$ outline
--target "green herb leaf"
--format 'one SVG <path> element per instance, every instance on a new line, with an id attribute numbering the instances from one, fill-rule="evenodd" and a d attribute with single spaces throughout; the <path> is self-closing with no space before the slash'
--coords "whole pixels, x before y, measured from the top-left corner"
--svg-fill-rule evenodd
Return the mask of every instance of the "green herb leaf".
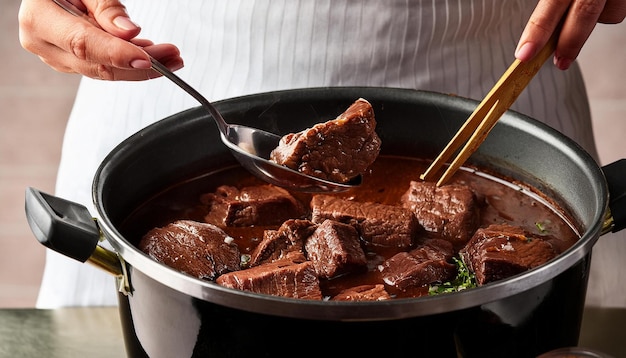
<path id="1" fill-rule="evenodd" d="M 540 222 L 536 222 L 535 225 L 541 233 L 545 233 L 546 231 L 545 225 L 544 224 Z"/>
<path id="2" fill-rule="evenodd" d="M 451 281 L 443 283 L 439 285 L 431 285 L 429 288 L 429 295 L 435 295 L 444 293 L 448 293 L 461 291 L 466 289 L 471 288 L 477 287 L 475 276 L 469 269 L 461 258 L 453 257 L 453 259 L 457 267 L 457 276 Z"/>

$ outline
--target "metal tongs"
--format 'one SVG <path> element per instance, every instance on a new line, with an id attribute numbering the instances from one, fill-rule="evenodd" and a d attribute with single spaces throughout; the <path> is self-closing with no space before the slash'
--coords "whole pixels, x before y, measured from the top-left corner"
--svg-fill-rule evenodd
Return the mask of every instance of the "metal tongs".
<path id="1" fill-rule="evenodd" d="M 507 111 L 545 62 L 555 52 L 558 35 L 558 30 L 551 37 L 547 43 L 532 60 L 525 62 L 516 59 L 498 81 L 439 155 L 420 177 L 423 181 L 432 181 L 440 170 L 457 151 L 457 155 L 437 182 L 437 186 L 444 185 L 460 167 L 480 146 L 503 113 Z M 457 150 L 466 142 L 461 151 Z"/>

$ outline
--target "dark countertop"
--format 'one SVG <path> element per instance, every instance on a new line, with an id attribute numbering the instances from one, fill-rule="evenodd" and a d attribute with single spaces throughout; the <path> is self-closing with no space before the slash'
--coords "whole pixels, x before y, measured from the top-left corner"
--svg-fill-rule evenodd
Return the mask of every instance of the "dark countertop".
<path id="1" fill-rule="evenodd" d="M 99 308 L 69 308 L 53 310 L 25 309 L 0 309 L 0 357 L 21 357 L 74 358 L 125 357 L 125 352 L 118 311 L 115 307 Z M 626 358 L 626 309 L 614 309 L 586 308 L 580 337 L 579 346 L 588 348 L 608 354 L 614 358 Z"/>

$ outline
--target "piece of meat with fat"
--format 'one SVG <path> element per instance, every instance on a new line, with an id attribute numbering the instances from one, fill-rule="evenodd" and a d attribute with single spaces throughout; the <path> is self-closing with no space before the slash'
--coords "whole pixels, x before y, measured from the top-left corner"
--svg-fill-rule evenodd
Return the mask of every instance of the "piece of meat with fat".
<path id="1" fill-rule="evenodd" d="M 452 184 L 439 187 L 434 183 L 419 181 L 411 181 L 408 189 L 401 198 L 403 206 L 413 211 L 419 222 L 426 231 L 438 234 L 443 238 L 452 242 L 457 249 L 463 246 L 471 237 L 479 224 L 479 210 L 476 197 L 472 190 L 468 186 L 459 184 Z"/>
<path id="2" fill-rule="evenodd" d="M 316 274 L 312 263 L 306 260 L 303 255 L 289 255 L 289 257 L 284 259 L 225 274 L 217 278 L 216 283 L 226 287 L 263 294 L 293 298 L 319 300 L 323 299 L 319 283 L 319 279 Z"/>
<path id="3" fill-rule="evenodd" d="M 317 124 L 310 128 L 297 133 L 290 133 L 281 138 L 278 147 L 273 150 L 270 155 L 270 160 L 308 175 L 335 182 L 344 183 L 364 173 L 369 166 L 374 162 L 380 151 L 381 141 L 375 131 L 376 123 L 373 108 L 369 102 L 361 98 L 356 101 L 343 113 L 333 120 Z"/>
<path id="4" fill-rule="evenodd" d="M 359 202 L 329 195 L 315 195 L 311 201 L 311 222 L 320 223 L 327 219 L 333 220 L 354 226 L 363 240 L 372 244 L 390 247 L 407 248 L 412 246 L 422 229 L 412 211 L 409 209 L 398 206 L 366 202 Z"/>
<path id="5" fill-rule="evenodd" d="M 550 243 L 547 238 L 532 234 L 519 227 L 505 224 L 501 225 L 491 225 L 486 228 L 479 228 L 464 248 L 459 252 L 468 268 L 475 274 L 477 283 L 481 285 L 503 279 L 539 266 L 556 257 L 558 253 Z"/>
<path id="6" fill-rule="evenodd" d="M 284 258 L 286 254 L 293 252 L 299 252 L 304 253 L 304 245 L 305 239 L 309 237 L 315 230 L 317 225 L 306 219 L 289 219 L 282 224 L 277 230 L 265 230 L 261 241 L 252 252 L 249 265 L 254 266 L 264 263 L 275 261 Z"/>
<path id="7" fill-rule="evenodd" d="M 395 255 L 388 259 L 380 266 L 380 271 L 384 282 L 388 285 L 403 291 L 408 289 L 422 287 L 429 284 L 450 281 L 456 274 L 456 265 L 451 263 L 454 252 L 453 246 L 449 241 L 441 239 L 428 239 L 421 246 L 408 252 L 402 252 Z"/>
<path id="8" fill-rule="evenodd" d="M 364 252 L 360 245 L 359 236 L 357 231 L 353 226 L 331 220 L 326 220 L 319 224 L 311 236 L 306 239 L 304 247 L 307 258 L 311 261 L 319 277 L 324 278 L 332 278 L 336 276 L 353 272 L 361 272 L 367 270 L 367 260 Z"/>
<path id="9" fill-rule="evenodd" d="M 139 243 L 138 248 L 157 261 L 175 269 L 201 279 L 212 280 L 223 273 L 240 270 L 241 254 L 237 246 L 229 236 L 221 229 L 211 224 L 203 223 L 187 220 L 179 220 L 160 228 L 154 228 L 144 235 Z"/>
<path id="10" fill-rule="evenodd" d="M 383 284 L 377 284 L 375 285 L 363 285 L 352 287 L 342 291 L 333 297 L 332 296 L 331 301 L 381 301 L 388 300 L 392 298 L 389 294 L 385 289 Z"/>
<path id="11" fill-rule="evenodd" d="M 271 185 L 246 186 L 240 189 L 232 186 L 225 185 L 217 188 L 214 193 L 209 193 L 201 195 L 201 203 L 207 206 L 208 213 L 204 218 L 206 222 L 222 227 L 238 227 L 258 225 L 278 225 L 291 218 L 299 218 L 306 215 L 306 207 L 294 197 L 285 189 Z"/>

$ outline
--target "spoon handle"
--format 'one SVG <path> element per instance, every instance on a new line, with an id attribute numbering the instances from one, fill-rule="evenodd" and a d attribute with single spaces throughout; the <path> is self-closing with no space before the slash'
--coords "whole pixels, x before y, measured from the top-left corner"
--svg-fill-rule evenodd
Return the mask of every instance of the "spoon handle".
<path id="1" fill-rule="evenodd" d="M 201 105 L 207 109 L 216 122 L 218 128 L 224 135 L 228 135 L 229 126 L 218 111 L 208 100 L 192 87 L 157 60 L 148 54 L 151 64 L 152 69 L 169 79 L 197 100 Z M 83 18 L 95 26 L 99 27 L 95 20 L 89 16 L 70 2 L 66 0 L 51 0 L 55 3 L 69 13 L 77 17 Z"/>
<path id="2" fill-rule="evenodd" d="M 200 93 L 161 63 L 149 55 L 151 63 L 151 68 L 164 76 L 173 82 L 197 100 L 203 106 L 207 109 L 215 120 L 219 130 L 224 134 L 227 135 L 229 126 L 225 121 L 218 110 Z"/>

